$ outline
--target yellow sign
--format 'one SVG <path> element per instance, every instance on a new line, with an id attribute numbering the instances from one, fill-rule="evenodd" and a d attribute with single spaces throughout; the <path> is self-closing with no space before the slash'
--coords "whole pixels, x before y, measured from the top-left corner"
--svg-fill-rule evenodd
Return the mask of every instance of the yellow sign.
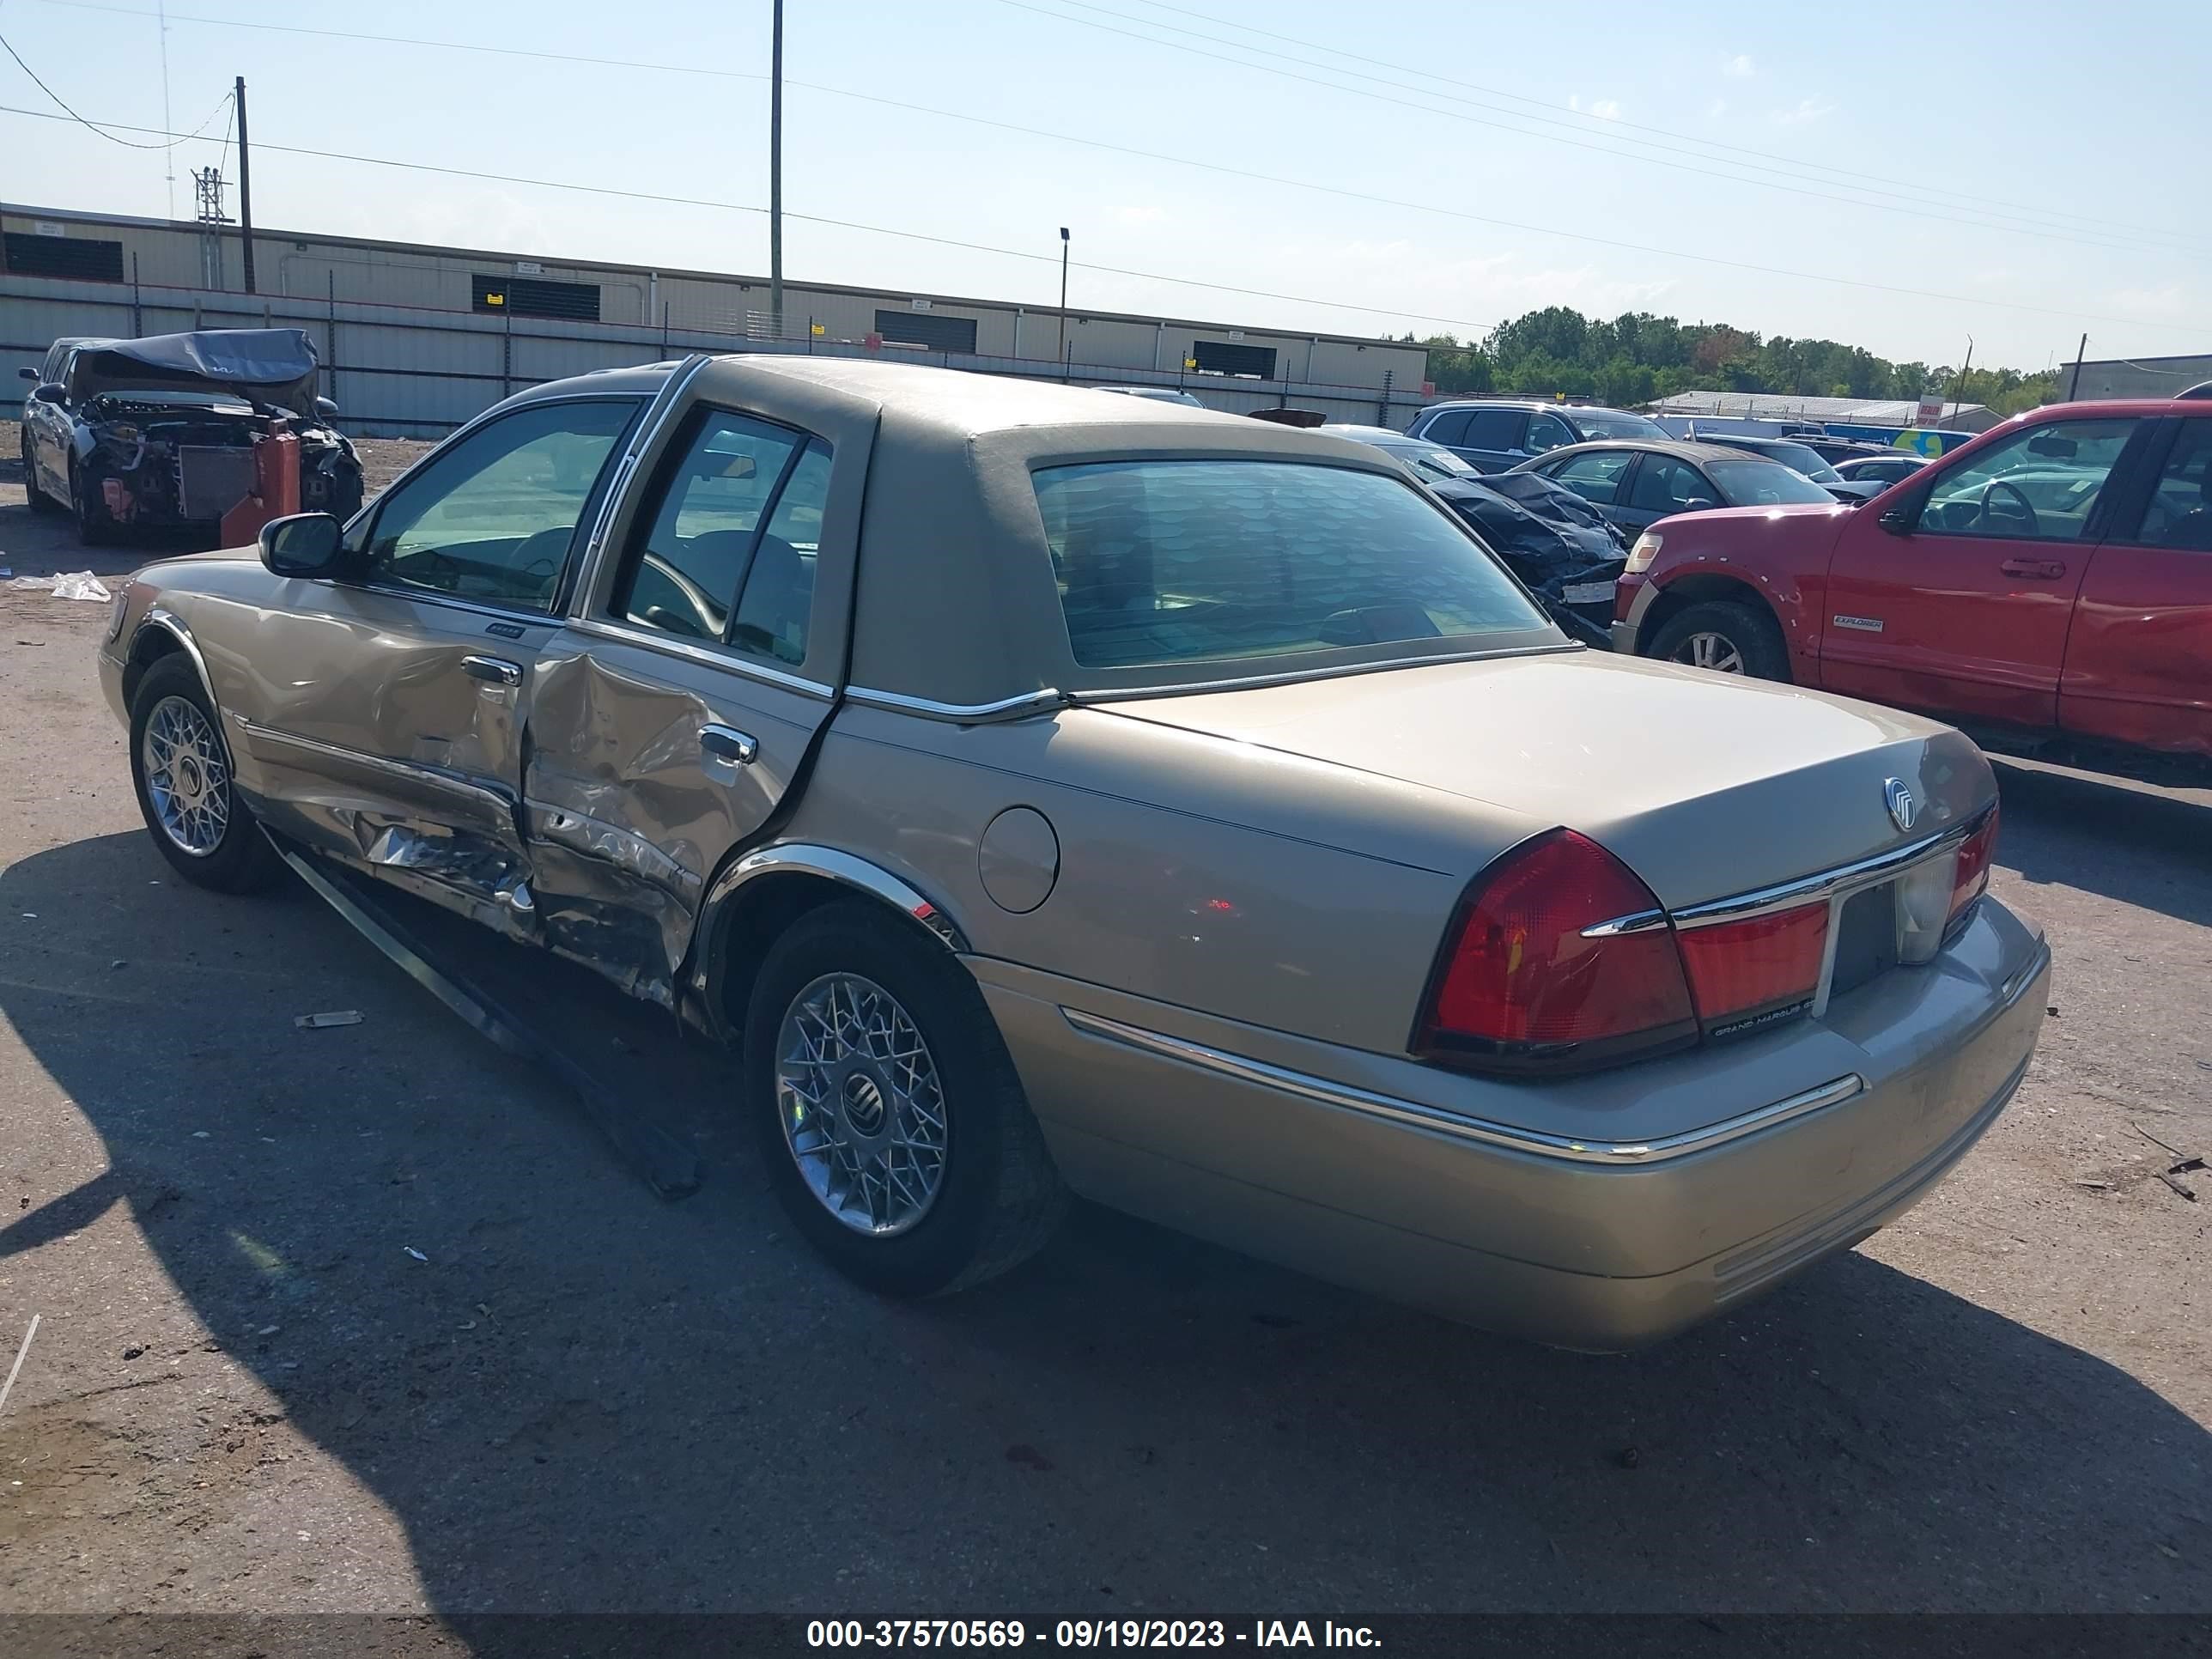
<path id="1" fill-rule="evenodd" d="M 817 323 L 811 325 L 811 336 L 822 337 L 826 335 L 826 329 L 824 325 Z"/>
<path id="2" fill-rule="evenodd" d="M 488 293 L 483 295 L 483 303 L 489 306 L 500 306 L 504 304 L 504 295 L 501 293 Z"/>
<path id="3" fill-rule="evenodd" d="M 1184 359 L 1183 365 L 1184 368 L 1188 371 L 1195 371 L 1198 367 L 1197 360 L 1193 356 L 1188 356 Z"/>

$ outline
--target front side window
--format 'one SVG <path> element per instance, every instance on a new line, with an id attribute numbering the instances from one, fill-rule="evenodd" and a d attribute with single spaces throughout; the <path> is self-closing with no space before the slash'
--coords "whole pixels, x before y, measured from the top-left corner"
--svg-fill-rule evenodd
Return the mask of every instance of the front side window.
<path id="1" fill-rule="evenodd" d="M 440 452 L 386 496 L 370 524 L 367 550 L 368 578 L 374 582 L 538 612 L 551 610 L 581 517 L 606 464 L 640 406 L 637 399 L 621 398 L 530 406 L 492 422 Z"/>
<path id="2" fill-rule="evenodd" d="M 1079 665 L 1108 669 L 1227 661 L 1371 645 L 1535 631 L 1547 624 L 1510 578 L 1451 519 L 1400 479 L 1385 475 L 1314 465 L 1241 459 L 1110 462 L 1041 469 L 1033 478 L 1073 656 Z"/>
<path id="3" fill-rule="evenodd" d="M 1630 506 L 1636 510 L 1669 514 L 1692 509 L 1692 502 L 1717 507 L 1714 489 L 1692 465 L 1676 457 L 1659 453 L 1647 453 L 1632 485 Z"/>
<path id="4" fill-rule="evenodd" d="M 2021 540 L 2070 541 L 2081 539 L 2094 503 L 2136 423 L 2132 419 L 2053 421 L 2023 429 L 1943 471 L 1930 489 L 1916 528 L 1922 532 Z"/>
<path id="5" fill-rule="evenodd" d="M 2184 422 L 2133 540 L 2148 544 L 2212 552 L 2212 418 L 2197 417 Z"/>
<path id="6" fill-rule="evenodd" d="M 1532 454 L 1539 454 L 1575 442 L 1574 435 L 1565 422 L 1552 414 L 1539 412 L 1529 418 L 1526 442 L 1527 451 Z"/>
<path id="7" fill-rule="evenodd" d="M 797 430 L 732 411 L 701 410 L 674 448 L 678 458 L 660 482 L 656 505 L 642 534 L 635 537 L 617 577 L 611 607 L 615 616 L 635 624 L 690 639 L 726 644 L 764 659 L 795 665 L 805 658 L 816 558 L 830 468 L 829 448 Z"/>
<path id="8" fill-rule="evenodd" d="M 1752 507 L 1796 504 L 1836 505 L 1835 499 L 1826 489 L 1779 463 L 1748 456 L 1707 462 L 1705 471 L 1730 507 Z"/>
<path id="9" fill-rule="evenodd" d="M 1596 505 L 1613 505 L 1618 503 L 1621 482 L 1636 456 L 1633 451 L 1599 451 L 1572 457 L 1551 470 L 1551 476 Z"/>

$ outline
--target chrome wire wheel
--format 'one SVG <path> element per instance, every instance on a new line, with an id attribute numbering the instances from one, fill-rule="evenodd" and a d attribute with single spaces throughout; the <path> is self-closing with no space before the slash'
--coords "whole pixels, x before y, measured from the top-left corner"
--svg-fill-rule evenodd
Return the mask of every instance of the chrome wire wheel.
<path id="1" fill-rule="evenodd" d="M 1725 635 L 1710 631 L 1690 634 L 1680 642 L 1672 656 L 1674 661 L 1718 672 L 1741 675 L 1747 672 L 1743 654 L 1737 646 Z"/>
<path id="2" fill-rule="evenodd" d="M 915 1024 L 898 1000 L 874 981 L 856 975 L 836 972 L 813 980 L 790 1001 L 781 1024 L 777 1044 L 776 1104 L 784 1139 L 810 1191 L 835 1218 L 856 1233 L 881 1237 L 908 1231 L 928 1213 L 942 1187 L 948 1151 L 947 1117 L 940 1073 Z"/>
<path id="3" fill-rule="evenodd" d="M 146 793 L 161 830 L 176 848 L 195 857 L 209 857 L 219 848 L 229 823 L 231 806 L 230 774 L 228 760 L 212 722 L 198 707 L 182 696 L 168 696 L 157 703 L 146 722 L 141 750 Z"/>

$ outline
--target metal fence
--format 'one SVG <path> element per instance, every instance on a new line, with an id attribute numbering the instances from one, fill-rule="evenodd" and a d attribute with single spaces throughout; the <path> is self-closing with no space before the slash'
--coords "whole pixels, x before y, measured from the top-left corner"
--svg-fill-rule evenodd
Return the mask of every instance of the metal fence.
<path id="1" fill-rule="evenodd" d="M 554 320 L 342 301 L 0 275 L 0 353 L 10 369 L 40 362 L 53 339 L 67 336 L 134 337 L 222 327 L 299 326 L 314 337 L 324 368 L 324 392 L 341 406 L 340 426 L 357 436 L 439 436 L 516 390 L 590 371 L 703 353 L 778 353 L 879 358 L 1084 385 L 1150 385 L 1187 388 L 1212 408 L 1235 414 L 1280 406 L 1319 410 L 1330 420 L 1402 428 L 1425 402 L 1418 386 L 1349 386 L 935 351 L 817 337 L 778 340 L 744 322 L 732 333 Z"/>

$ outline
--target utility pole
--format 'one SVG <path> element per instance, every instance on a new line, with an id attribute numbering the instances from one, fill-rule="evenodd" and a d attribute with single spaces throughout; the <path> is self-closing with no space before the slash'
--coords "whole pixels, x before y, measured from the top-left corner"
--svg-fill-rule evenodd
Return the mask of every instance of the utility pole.
<path id="1" fill-rule="evenodd" d="M 1059 353 L 1065 379 L 1067 370 L 1067 297 L 1070 231 L 1066 226 L 1059 227 L 1059 233 L 1063 246 L 1060 307 L 1059 339 Z"/>
<path id="2" fill-rule="evenodd" d="M 246 83 L 242 76 L 235 79 L 234 94 L 238 137 L 240 200 L 244 291 L 249 295 L 257 292 L 251 207 L 250 168 Z"/>
<path id="3" fill-rule="evenodd" d="M 1974 342 L 1971 334 L 1968 337 L 1968 347 L 1964 362 L 1954 380 L 1951 412 L 1947 421 L 1956 418 L 1961 402 L 1964 383 L 1970 370 Z"/>
<path id="4" fill-rule="evenodd" d="M 783 80 L 783 0 L 773 0 L 770 160 L 770 312 L 775 337 L 782 338 L 784 302 L 781 243 L 781 110 Z"/>
<path id="5" fill-rule="evenodd" d="M 2083 359 L 2086 355 L 2087 335 L 2086 331 L 2081 336 L 2071 375 L 2066 401 L 2069 402 L 2076 400 Z"/>

